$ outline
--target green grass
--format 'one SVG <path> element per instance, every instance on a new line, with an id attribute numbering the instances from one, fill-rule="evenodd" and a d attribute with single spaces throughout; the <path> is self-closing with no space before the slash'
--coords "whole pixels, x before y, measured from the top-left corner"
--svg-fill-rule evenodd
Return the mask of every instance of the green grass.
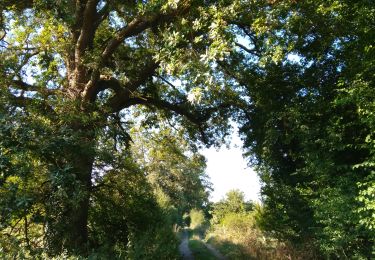
<path id="1" fill-rule="evenodd" d="M 216 260 L 216 257 L 211 254 L 211 253 L 206 247 L 202 241 L 194 239 L 190 239 L 192 240 L 189 240 L 189 246 L 191 250 L 193 253 L 195 259 L 198 260 Z"/>

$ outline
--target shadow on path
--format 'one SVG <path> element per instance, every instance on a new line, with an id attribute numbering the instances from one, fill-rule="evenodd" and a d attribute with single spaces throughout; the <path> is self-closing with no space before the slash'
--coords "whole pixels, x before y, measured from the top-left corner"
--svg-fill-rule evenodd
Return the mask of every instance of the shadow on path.
<path id="1" fill-rule="evenodd" d="M 227 258 L 223 256 L 220 252 L 211 245 L 207 243 L 204 243 L 204 244 L 211 253 L 219 260 L 226 260 Z"/>

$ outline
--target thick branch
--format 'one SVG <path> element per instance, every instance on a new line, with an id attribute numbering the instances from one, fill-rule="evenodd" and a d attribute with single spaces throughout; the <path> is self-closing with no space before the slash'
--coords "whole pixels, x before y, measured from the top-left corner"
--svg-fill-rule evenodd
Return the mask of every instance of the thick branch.
<path id="1" fill-rule="evenodd" d="M 76 0 L 75 3 L 75 22 L 73 28 L 72 27 L 74 37 L 73 38 L 73 42 L 76 43 L 79 37 L 80 33 L 80 29 L 82 26 L 83 18 L 82 20 L 83 13 L 85 9 L 85 0 Z"/>
<path id="2" fill-rule="evenodd" d="M 83 94 L 86 99 L 91 100 L 95 100 L 95 96 L 92 95 L 99 92 L 95 88 L 98 88 L 97 83 L 100 79 L 100 70 L 109 58 L 124 41 L 124 40 L 128 38 L 139 34 L 149 28 L 154 27 L 166 22 L 171 21 L 177 16 L 181 15 L 185 13 L 189 10 L 190 6 L 190 0 L 179 1 L 179 5 L 177 8 L 164 13 L 157 13 L 139 16 L 135 18 L 130 22 L 116 34 L 113 38 L 109 40 L 97 62 L 96 67 L 91 73 L 90 79 L 87 83 Z M 139 83 L 137 80 L 128 85 L 129 90 L 137 88 L 139 85 L 143 84 L 144 80 L 143 77 L 139 77 Z M 105 15 L 105 9 L 103 8 L 103 15 Z"/>
<path id="3" fill-rule="evenodd" d="M 127 103 L 128 103 L 131 96 L 139 87 L 147 82 L 154 75 L 157 68 L 159 64 L 153 61 L 151 61 L 140 73 L 137 78 L 129 82 L 122 87 L 120 89 L 113 98 L 109 100 L 107 105 L 111 108 L 113 112 L 117 112 L 121 110 L 126 107 L 127 107 Z"/>
<path id="4" fill-rule="evenodd" d="M 43 100 L 30 98 L 30 97 L 19 96 L 15 96 L 11 94 L 9 96 L 9 100 L 13 106 L 17 107 L 21 107 L 25 108 L 29 107 L 33 105 L 36 106 L 43 111 L 47 113 L 54 113 L 54 109 Z"/>
<path id="5" fill-rule="evenodd" d="M 104 7 L 98 12 L 96 21 L 95 22 L 95 28 L 98 28 L 101 23 L 102 22 L 108 17 L 110 9 L 109 11 L 109 3 L 106 3 Z"/>
<path id="6" fill-rule="evenodd" d="M 98 1 L 99 0 L 88 0 L 85 7 L 83 14 L 83 17 L 80 18 L 84 20 L 83 21 L 79 37 L 77 43 L 76 51 L 79 53 L 76 53 L 76 58 L 80 58 L 78 57 L 83 53 L 87 46 L 91 44 L 94 37 L 95 31 L 95 21 L 97 18 L 96 8 Z"/>
<path id="7" fill-rule="evenodd" d="M 147 17 L 145 16 L 137 17 L 121 30 L 119 32 L 113 39 L 109 41 L 102 54 L 102 60 L 105 61 L 116 49 L 124 40 L 130 37 L 138 34 L 148 28 L 157 21 L 157 19 L 161 17 L 161 14 L 157 14 L 152 16 Z"/>
<path id="8" fill-rule="evenodd" d="M 132 97 L 125 103 L 123 108 L 129 107 L 133 105 L 144 105 L 150 107 L 155 107 L 158 109 L 164 110 L 171 111 L 179 115 L 186 117 L 188 120 L 197 125 L 200 125 L 209 119 L 209 115 L 200 113 L 197 111 L 192 112 L 193 108 L 187 102 L 180 104 L 176 104 L 160 99 L 149 97 Z"/>
<path id="9" fill-rule="evenodd" d="M 156 21 L 157 16 L 147 19 L 144 17 L 140 17 L 136 18 L 131 22 L 127 26 L 121 30 L 117 36 L 111 40 L 109 42 L 103 52 L 100 59 L 97 67 L 92 73 L 90 81 L 86 85 L 84 94 L 85 98 L 91 100 L 95 100 L 95 96 L 99 92 L 97 89 L 98 87 L 97 82 L 100 77 L 99 75 L 99 71 L 102 65 L 117 48 L 125 39 L 141 32 L 150 26 Z"/>
<path id="10" fill-rule="evenodd" d="M 12 88 L 24 91 L 33 91 L 37 92 L 41 95 L 44 96 L 48 96 L 56 94 L 56 90 L 54 89 L 40 88 L 36 86 L 29 84 L 21 80 L 12 80 L 8 83 L 10 88 L 11 86 Z"/>
<path id="11" fill-rule="evenodd" d="M 101 76 L 99 81 L 98 82 L 96 91 L 95 96 L 101 91 L 103 91 L 107 89 L 113 89 L 116 93 L 120 92 L 123 87 L 120 81 L 117 79 L 113 77 L 109 77 L 109 78 L 105 76 Z"/>
<path id="12" fill-rule="evenodd" d="M 116 93 L 115 97 L 110 100 L 110 106 L 114 112 L 121 110 L 121 103 L 128 99 L 131 93 L 135 91 L 139 87 L 145 83 L 152 77 L 156 70 L 159 64 L 151 60 L 150 63 L 145 66 L 143 70 L 141 70 L 138 76 L 132 80 L 125 84 L 122 83 L 117 79 L 113 77 L 100 76 L 98 80 L 95 85 L 87 85 L 84 94 L 85 99 L 91 101 L 95 101 L 97 94 L 101 91 L 108 89 L 113 89 Z"/>
<path id="13" fill-rule="evenodd" d="M 235 42 L 235 45 L 246 52 L 250 54 L 257 55 L 257 51 L 254 49 L 250 49 L 243 45 L 237 42 Z"/>
<path id="14" fill-rule="evenodd" d="M 151 15 L 145 15 L 137 17 L 127 25 L 127 26 L 120 30 L 116 37 L 111 40 L 106 47 L 102 54 L 102 59 L 106 60 L 124 40 L 128 38 L 138 34 L 151 27 L 151 26 L 155 26 L 163 22 L 173 20 L 177 16 L 182 14 L 188 11 L 191 5 L 183 3 L 177 8 L 165 13 L 158 13 Z"/>

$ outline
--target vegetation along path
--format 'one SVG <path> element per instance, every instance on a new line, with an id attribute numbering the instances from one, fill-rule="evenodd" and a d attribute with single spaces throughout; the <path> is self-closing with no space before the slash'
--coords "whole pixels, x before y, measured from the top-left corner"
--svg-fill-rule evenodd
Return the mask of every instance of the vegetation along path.
<path id="1" fill-rule="evenodd" d="M 0 0 L 0 259 L 178 259 L 180 242 L 172 227 L 185 225 L 191 235 L 182 245 L 188 259 L 216 260 L 203 241 L 207 241 L 225 256 L 232 259 L 375 259 L 375 9 L 374 0 L 255 1 L 235 0 L 126 0 Z M 229 133 L 239 134 L 245 159 L 258 176 L 261 184 L 260 203 L 246 201 L 241 191 L 230 191 L 222 201 L 210 202 L 211 182 L 207 174 L 208 166 L 200 148 L 219 148 L 230 143 Z M 221 180 L 226 182 L 234 178 L 228 170 Z M 245 192 L 252 191 L 253 183 L 244 183 Z"/>

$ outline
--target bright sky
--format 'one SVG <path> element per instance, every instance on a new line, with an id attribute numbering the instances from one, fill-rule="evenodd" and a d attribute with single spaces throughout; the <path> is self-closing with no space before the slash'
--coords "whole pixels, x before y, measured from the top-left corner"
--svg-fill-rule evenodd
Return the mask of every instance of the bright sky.
<path id="1" fill-rule="evenodd" d="M 234 189 L 239 189 L 245 193 L 245 199 L 248 200 L 259 201 L 260 184 L 259 179 L 255 171 L 247 166 L 246 160 L 243 157 L 241 148 L 242 142 L 235 132 L 232 137 L 231 147 L 229 149 L 224 146 L 218 150 L 214 148 L 204 149 L 200 151 L 207 159 L 207 167 L 206 171 L 210 178 L 213 185 L 214 191 L 212 192 L 210 200 L 216 202 L 223 198 L 228 191 Z"/>

